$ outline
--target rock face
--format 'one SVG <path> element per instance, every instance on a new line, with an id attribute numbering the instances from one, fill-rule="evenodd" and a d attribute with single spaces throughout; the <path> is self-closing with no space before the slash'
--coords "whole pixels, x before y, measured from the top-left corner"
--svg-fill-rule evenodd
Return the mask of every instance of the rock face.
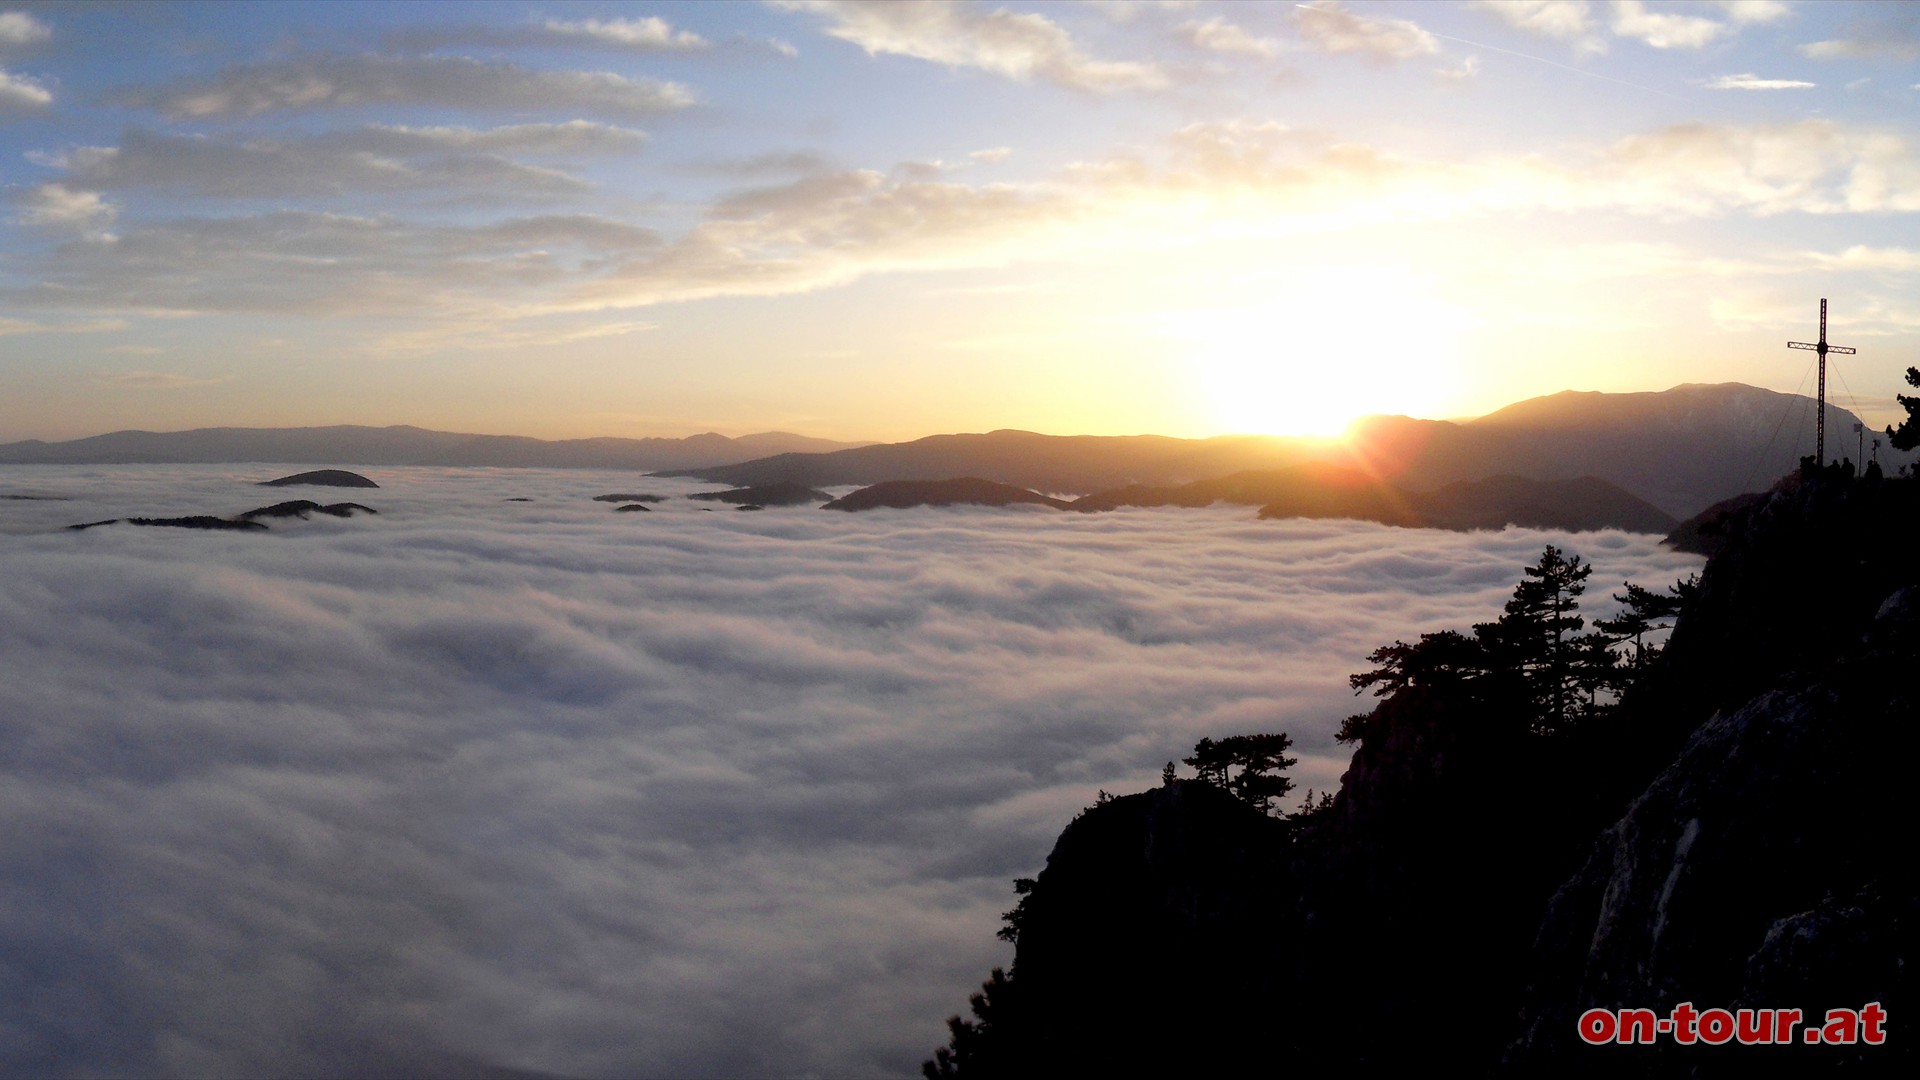
<path id="1" fill-rule="evenodd" d="M 1910 776 L 1920 705 L 1920 481 L 1871 481 L 1811 468 L 1725 519 L 1724 545 L 1703 573 L 1665 650 L 1614 711 L 1547 739 L 1511 725 L 1464 683 L 1406 683 L 1356 728 L 1360 742 L 1332 805 L 1285 823 L 1238 821 L 1195 781 L 1095 805 L 1069 827 L 1009 923 L 1017 939 L 1012 975 L 994 980 L 932 1073 L 1049 1075 L 1082 1068 L 1242 1074 L 1284 1066 L 1331 1075 L 1406 1075 L 1444 1062 L 1472 1075 L 1613 1077 L 1908 1076 L 1918 1064 L 1911 962 L 1920 928 L 1920 892 L 1910 868 L 1916 815 Z M 1885 1045 L 1682 1045 L 1669 1034 L 1648 1045 L 1587 1045 L 1574 1025 L 1588 1008 L 1648 1008 L 1663 1017 L 1682 1002 L 1704 1009 L 1797 1009 L 1818 1029 L 1830 1011 L 1878 1003 L 1887 1016 Z"/>
<path id="2" fill-rule="evenodd" d="M 1719 551 L 1725 542 L 1728 530 L 1737 516 L 1767 499 L 1768 493 L 1746 493 L 1716 503 L 1692 517 L 1681 522 L 1666 536 L 1664 543 L 1679 551 L 1711 556 Z"/>
<path id="3" fill-rule="evenodd" d="M 303 485 L 358 488 L 379 488 L 377 483 L 356 473 L 335 469 L 324 469 L 300 473 L 262 482 L 259 486 L 288 486 Z"/>
<path id="4" fill-rule="evenodd" d="M 1267 1029 L 1264 1010 L 1283 979 L 1283 940 L 1269 933 L 1271 903 L 1285 892 L 1284 826 L 1210 784 L 1178 783 L 1095 807 L 1066 828 L 1015 919 L 1019 934 L 1017 1022 L 1007 1030 L 1034 1037 L 998 1050 L 983 1072 L 1023 1075 L 1230 1075 L 1256 1063 L 1240 1044 L 1216 1041 L 1201 1033 L 1233 1028 Z"/>
<path id="5" fill-rule="evenodd" d="M 1517 1067 L 1561 1062 L 1581 1056 L 1574 1022 L 1586 1008 L 1656 1007 L 1692 1000 L 1699 1007 L 1800 1008 L 1817 1019 L 1830 1008 L 1882 1003 L 1897 1023 L 1911 1000 L 1901 966 L 1920 941 L 1914 894 L 1894 853 L 1910 849 L 1913 811 L 1904 776 L 1910 762 L 1885 750 L 1907 742 L 1920 700 L 1867 670 L 1862 679 L 1763 694 L 1731 714 L 1716 716 L 1696 731 L 1677 760 L 1595 841 L 1588 862 L 1555 894 L 1542 923 L 1524 1027 L 1509 1056 Z M 1636 1050 L 1631 1068 L 1641 1074 L 1670 1074 L 1705 1065 L 1712 1075 L 1738 1075 L 1782 1055 L 1773 1047 L 1718 1061 L 1700 1061 L 1700 1048 L 1668 1040 Z M 1912 1062 L 1910 1051 L 1863 1046 L 1821 1054 L 1871 1069 L 1894 1054 Z M 1603 1071 L 1620 1076 L 1623 1063 L 1616 1058 Z"/>
<path id="6" fill-rule="evenodd" d="M 972 477 L 955 479 L 927 481 L 889 481 L 867 487 L 825 504 L 821 509 L 851 511 L 881 508 L 907 508 L 919 506 L 979 505 L 993 506 L 1038 505 L 1069 510 L 1071 503 L 1041 495 L 1028 489 Z"/>

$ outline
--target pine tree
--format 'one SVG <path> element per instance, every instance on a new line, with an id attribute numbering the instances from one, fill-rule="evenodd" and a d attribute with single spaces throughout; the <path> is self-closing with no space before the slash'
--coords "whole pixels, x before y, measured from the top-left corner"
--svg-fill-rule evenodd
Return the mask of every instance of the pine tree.
<path id="1" fill-rule="evenodd" d="M 1271 813 L 1275 803 L 1291 791 L 1294 781 L 1278 774 L 1298 761 L 1284 755 L 1292 744 L 1287 733 L 1231 736 L 1217 741 L 1204 737 L 1195 747 L 1193 755 L 1184 759 L 1184 763 L 1195 768 L 1199 780 L 1221 788 L 1262 812 Z"/>
<path id="2" fill-rule="evenodd" d="M 1532 730 L 1541 735 L 1563 732 L 1597 705 L 1597 691 L 1612 678 L 1611 656 L 1603 663 L 1592 635 L 1582 635 L 1586 620 L 1576 612 L 1592 567 L 1548 544 L 1536 565 L 1524 568 L 1525 579 L 1517 585 L 1500 621 L 1475 626 L 1476 636 L 1489 656 L 1489 667 L 1514 680 L 1517 692 L 1526 699 Z"/>
<path id="3" fill-rule="evenodd" d="M 1624 594 L 1613 594 L 1613 599 L 1624 607 L 1613 619 L 1595 619 L 1594 626 L 1618 642 L 1632 641 L 1632 665 L 1637 671 L 1658 651 L 1657 647 L 1644 643 L 1644 635 L 1651 631 L 1670 629 L 1671 623 L 1660 620 L 1669 620 L 1678 614 L 1682 601 L 1677 586 L 1664 595 L 1626 581 Z"/>
<path id="4" fill-rule="evenodd" d="M 1890 426 L 1885 430 L 1891 446 L 1900 450 L 1910 450 L 1920 447 L 1920 396 L 1897 395 L 1897 401 L 1906 410 L 1907 416 L 1897 429 Z M 1907 384 L 1920 389 L 1920 369 L 1909 367 L 1905 376 Z"/>

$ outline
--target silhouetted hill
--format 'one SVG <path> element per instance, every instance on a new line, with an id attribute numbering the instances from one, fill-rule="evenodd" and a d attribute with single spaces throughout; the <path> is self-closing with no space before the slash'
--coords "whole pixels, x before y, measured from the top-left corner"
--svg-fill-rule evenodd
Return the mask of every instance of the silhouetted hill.
<path id="1" fill-rule="evenodd" d="M 303 485 L 360 488 L 379 488 L 378 484 L 370 479 L 350 471 L 334 469 L 324 469 L 304 472 L 261 482 L 259 486 L 292 486 Z"/>
<path id="2" fill-rule="evenodd" d="M 1155 436 L 1052 436 L 1020 431 L 946 435 L 827 453 L 789 453 L 733 465 L 668 471 L 737 487 L 786 480 L 816 487 L 971 476 L 1053 493 L 1135 493 L 1117 498 L 1150 497 L 1137 489 L 1168 488 L 1245 473 L 1315 465 L 1353 469 L 1408 491 L 1428 491 L 1461 481 L 1511 475 L 1533 480 L 1602 479 L 1678 518 L 1796 468 L 1799 458 L 1812 452 L 1812 400 L 1736 384 L 1684 385 L 1659 393 L 1617 394 L 1568 392 L 1523 402 L 1465 423 L 1382 416 L 1357 422 L 1347 440 L 1230 436 L 1194 441 Z M 1828 406 L 1829 455 L 1854 454 L 1853 414 Z M 1914 458 L 1881 449 L 1890 471 Z"/>
<path id="3" fill-rule="evenodd" d="M 376 510 L 361 504 L 347 502 L 323 505 L 307 500 L 292 500 L 238 514 L 236 519 L 250 521 L 265 517 L 274 518 L 294 517 L 305 520 L 309 514 L 316 513 L 345 518 L 350 517 L 357 512 L 376 514 Z"/>
<path id="4" fill-rule="evenodd" d="M 1724 545 L 1729 524 L 1734 517 L 1768 498 L 1768 493 L 1758 492 L 1738 495 L 1718 502 L 1679 524 L 1662 541 L 1677 550 L 1696 554 L 1713 555 Z"/>
<path id="5" fill-rule="evenodd" d="M 1242 436 L 1189 440 L 1160 436 L 1057 436 L 1002 429 L 991 433 L 936 435 L 906 443 L 876 445 L 828 453 L 791 453 L 730 466 L 681 470 L 663 475 L 683 475 L 740 486 L 786 481 L 817 487 L 973 476 L 1040 491 L 1091 492 L 1135 483 L 1176 484 L 1253 468 L 1272 468 L 1299 462 L 1319 440 Z"/>
<path id="6" fill-rule="evenodd" d="M 1557 481 L 1539 481 L 1510 476 L 1458 482 L 1430 491 L 1416 491 L 1388 484 L 1361 470 L 1321 463 L 1280 470 L 1254 471 L 1172 487 L 1131 486 L 1084 497 L 1070 504 L 1077 510 L 1102 511 L 1124 506 L 1204 506 L 1216 502 L 1259 505 L 1261 518 L 1350 518 L 1406 527 L 1430 527 L 1460 530 L 1497 529 L 1507 525 L 1580 531 L 1609 528 L 1641 532 L 1665 532 L 1674 526 L 1674 518 L 1606 481 L 1591 477 Z"/>
<path id="7" fill-rule="evenodd" d="M 1072 505 L 1026 489 L 971 477 L 928 481 L 890 481 L 864 488 L 827 503 L 821 508 L 827 510 L 856 511 L 880 508 L 906 508 L 924 506 L 976 505 L 998 506 L 1019 505 L 1043 505 L 1058 509 L 1069 509 Z"/>
<path id="8" fill-rule="evenodd" d="M 1674 517 L 1610 482 L 1591 476 L 1560 480 L 1538 480 L 1508 475 L 1453 483 L 1432 491 L 1409 493 L 1409 500 L 1427 526 L 1454 529 L 1496 529 L 1509 524 L 1524 527 L 1578 531 L 1612 528 L 1645 533 L 1662 533 L 1674 527 Z M 1261 516 L 1273 516 L 1263 507 Z"/>
<path id="9" fill-rule="evenodd" d="M 859 445 L 775 432 L 732 438 L 710 433 L 682 438 L 600 438 L 545 440 L 527 437 L 440 432 L 411 426 L 377 427 L 342 425 L 304 428 L 209 428 L 175 432 L 124 431 L 62 442 L 31 440 L 0 445 L 0 464 L 116 464 L 139 463 L 335 462 L 356 465 L 603 468 L 643 470 L 680 469 L 743 461 L 785 452 L 837 450 Z"/>
<path id="10" fill-rule="evenodd" d="M 777 482 L 767 484 L 717 491 L 694 493 L 686 496 L 691 499 L 755 505 L 759 507 L 772 506 L 788 506 L 830 502 L 832 495 L 797 483 Z"/>
<path id="11" fill-rule="evenodd" d="M 1716 385 L 1684 384 L 1660 393 L 1587 393 L 1570 391 L 1518 403 L 1464 425 L 1473 432 L 1503 436 L 1528 462 L 1527 475 L 1543 478 L 1584 475 L 1601 476 L 1682 518 L 1797 469 L 1800 458 L 1814 452 L 1814 400 L 1730 382 Z M 1856 415 L 1828 403 L 1826 424 L 1828 457 L 1857 459 Z M 1914 455 L 1880 449 L 1882 464 L 1909 464 Z"/>
<path id="12" fill-rule="evenodd" d="M 1920 1062 L 1911 1014 L 1920 893 L 1907 865 L 1920 653 L 1920 480 L 1855 480 L 1839 469 L 1807 470 L 1724 518 L 1724 543 L 1690 591 L 1666 649 L 1634 673 L 1624 701 L 1546 734 L 1512 714 L 1518 668 L 1463 669 L 1438 650 L 1342 732 L 1357 745 L 1333 802 L 1277 823 L 1192 779 L 1097 804 L 1071 823 L 1007 920 L 1016 951 L 1011 974 L 995 973 L 929 1075 L 1258 1074 L 1277 1067 L 1329 1075 L 1398 1076 L 1444 1068 L 1471 1076 L 1720 1077 L 1829 1075 L 1907 1077 Z M 1647 1045 L 1588 1045 L 1575 1025 L 1589 1009 L 1645 1008 L 1664 1018 L 1683 1001 L 1696 1010 L 1795 1009 L 1804 1013 L 1790 1046 L 1684 1043 L 1670 1030 Z M 1886 1016 L 1884 1045 L 1808 1045 L 1801 1036 L 1837 1010 L 1872 1004 Z"/>

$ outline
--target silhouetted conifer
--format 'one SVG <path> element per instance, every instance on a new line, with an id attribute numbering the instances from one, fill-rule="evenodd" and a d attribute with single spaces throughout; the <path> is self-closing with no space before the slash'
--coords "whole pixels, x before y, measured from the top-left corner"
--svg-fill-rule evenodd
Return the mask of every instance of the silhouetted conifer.
<path id="1" fill-rule="evenodd" d="M 1626 581 L 1624 594 L 1613 594 L 1613 599 L 1624 607 L 1613 619 L 1595 619 L 1594 626 L 1618 643 L 1632 642 L 1631 661 L 1633 668 L 1640 669 L 1659 649 L 1645 642 L 1644 636 L 1651 631 L 1670 629 L 1670 620 L 1678 614 L 1682 603 L 1679 583 L 1664 595 Z"/>
<path id="2" fill-rule="evenodd" d="M 1897 429 L 1890 425 L 1885 432 L 1895 450 L 1910 450 L 1920 447 L 1920 396 L 1897 395 L 1897 402 L 1907 411 L 1907 416 Z M 1920 369 L 1909 367 L 1904 377 L 1910 386 L 1920 388 Z"/>
<path id="3" fill-rule="evenodd" d="M 1199 780 L 1220 787 L 1265 813 L 1271 813 L 1276 801 L 1285 797 L 1292 789 L 1292 780 L 1279 774 L 1298 760 L 1284 755 L 1292 744 L 1287 733 L 1232 736 L 1218 740 L 1203 738 L 1195 747 L 1194 754 L 1182 760 L 1195 769 Z"/>

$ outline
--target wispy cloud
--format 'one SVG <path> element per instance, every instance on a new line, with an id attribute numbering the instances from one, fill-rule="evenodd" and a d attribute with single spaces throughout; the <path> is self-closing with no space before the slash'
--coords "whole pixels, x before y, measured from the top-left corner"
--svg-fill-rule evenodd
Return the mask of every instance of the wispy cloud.
<path id="1" fill-rule="evenodd" d="M 15 201 L 19 211 L 16 220 L 25 225 L 42 227 L 95 229 L 113 223 L 119 208 L 104 200 L 97 192 L 78 190 L 58 182 L 40 184 L 18 197 Z"/>
<path id="2" fill-rule="evenodd" d="M 1713 5 L 1726 15 L 1726 22 L 1694 14 L 1650 10 L 1642 0 L 1612 0 L 1611 29 L 1619 36 L 1637 40 L 1654 48 L 1697 51 L 1720 39 L 1737 33 L 1742 26 L 1771 24 L 1790 17 L 1793 9 L 1777 0 L 1719 0 Z"/>
<path id="3" fill-rule="evenodd" d="M 699 34 L 674 28 L 668 21 L 653 15 L 635 18 L 585 19 L 580 20 L 538 19 L 516 26 L 447 23 L 402 29 L 389 34 L 386 39 L 390 45 L 408 48 L 431 49 L 454 45 L 477 45 L 503 48 L 572 47 L 596 47 L 640 54 L 707 51 L 713 44 Z"/>
<path id="4" fill-rule="evenodd" d="M 976 69 L 1020 81 L 1042 80 L 1071 89 L 1100 93 L 1161 89 L 1170 84 L 1167 75 L 1153 62 L 1099 60 L 1086 54 L 1064 28 L 1044 15 L 1000 9 L 988 10 L 945 0 L 909 4 L 878 0 L 773 0 L 776 7 L 816 15 L 828 21 L 827 34 L 860 46 L 869 53 L 907 56 L 951 67 Z"/>
<path id="5" fill-rule="evenodd" d="M 691 90 L 672 82 L 591 71 L 550 71 L 460 57 L 339 54 L 232 66 L 211 75 L 123 91 L 115 98 L 119 105 L 155 109 L 175 118 L 247 117 L 270 113 L 420 103 L 461 110 L 561 111 L 594 113 L 623 118 L 652 116 L 693 105 Z"/>
<path id="6" fill-rule="evenodd" d="M 1291 17 L 1308 44 L 1326 52 L 1340 54 L 1355 54 L 1376 59 L 1406 59 L 1438 52 L 1440 48 L 1435 37 L 1410 19 L 1362 16 L 1347 9 L 1337 0 L 1313 0 L 1309 3 L 1295 5 Z"/>
<path id="7" fill-rule="evenodd" d="M 170 372 L 146 371 L 127 371 L 96 376 L 94 380 L 98 384 L 125 389 L 144 389 L 171 390 L 222 384 L 232 381 L 230 377 L 198 377 Z"/>
<path id="8" fill-rule="evenodd" d="M 1180 38 L 1197 47 L 1224 54 L 1249 56 L 1272 59 L 1284 51 L 1284 44 L 1277 39 L 1257 36 L 1222 17 L 1216 17 L 1182 23 L 1176 31 Z"/>
<path id="9" fill-rule="evenodd" d="M 1600 145 L 1568 145 L 1549 153 L 1453 159 L 1416 157 L 1267 122 L 1190 124 L 1152 154 L 1118 154 L 1030 182 L 970 182 L 948 169 L 809 170 L 786 182 L 735 192 L 711 203 L 705 220 L 667 237 L 602 215 L 527 215 L 484 226 L 415 223 L 393 217 L 297 212 L 124 223 L 120 244 L 69 243 L 32 265 L 42 283 L 14 291 L 15 303 L 72 310 L 279 311 L 342 315 L 384 312 L 468 320 L 631 308 L 711 297 L 785 295 L 839 286 L 872 274 L 988 266 L 1109 251 L 1147 252 L 1178 247 L 1231 221 L 1237 234 L 1270 236 L 1311 235 L 1371 225 L 1534 213 L 1613 213 L 1676 220 L 1734 215 L 1881 213 L 1920 210 L 1920 156 L 1904 139 L 1825 121 L 1780 125 L 1679 125 Z M 98 195 L 51 184 L 37 191 L 45 223 L 101 224 L 113 211 Z"/>
<path id="10" fill-rule="evenodd" d="M 1904 62 L 1920 61 L 1920 25 L 1910 22 L 1875 27 L 1872 32 L 1846 37 L 1812 42 L 1799 47 L 1802 54 L 1810 58 L 1824 60 L 1890 60 Z"/>
<path id="11" fill-rule="evenodd" d="M 1762 78 L 1751 73 L 1718 76 L 1705 83 L 1706 88 L 1720 90 L 1767 90 L 1816 88 L 1817 84 L 1808 81 Z"/>
<path id="12" fill-rule="evenodd" d="M 105 319 L 49 322 L 0 317 L 0 336 L 39 334 L 66 334 L 110 332 L 126 329 L 128 325 L 123 319 Z"/>
<path id="13" fill-rule="evenodd" d="M 88 146 L 34 156 L 37 163 L 66 170 L 65 186 L 103 191 L 143 188 L 212 197 L 329 196 L 365 192 L 427 191 L 439 196 L 479 191 L 532 199 L 589 191 L 590 185 L 559 169 L 515 160 L 506 155 L 575 158 L 635 152 L 647 139 L 637 130 L 584 121 L 557 124 L 526 124 L 486 129 L 453 126 L 415 127 L 379 125 L 307 136 L 180 135 L 135 128 L 124 133 L 117 147 Z"/>
<path id="14" fill-rule="evenodd" d="M 0 112 L 45 108 L 53 102 L 53 94 L 38 80 L 29 76 L 14 74 L 0 67 Z"/>
<path id="15" fill-rule="evenodd" d="M 1570 43 L 1578 54 L 1591 55 L 1607 52 L 1607 42 L 1600 36 L 1590 5 L 1584 0 L 1477 0 L 1472 6 L 1476 9 L 1494 15 L 1511 26 L 1531 34 Z"/>

